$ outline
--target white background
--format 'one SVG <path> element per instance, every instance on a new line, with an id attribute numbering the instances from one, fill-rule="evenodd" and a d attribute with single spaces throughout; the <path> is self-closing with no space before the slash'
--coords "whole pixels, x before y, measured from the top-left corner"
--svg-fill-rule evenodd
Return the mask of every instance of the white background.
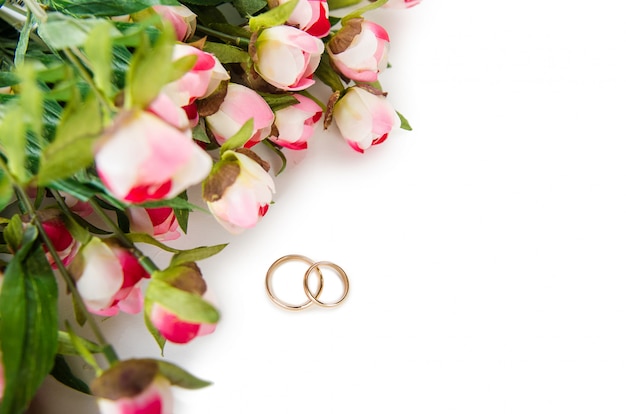
<path id="1" fill-rule="evenodd" d="M 176 242 L 177 247 L 231 242 L 221 254 L 200 263 L 208 284 L 219 299 L 222 318 L 216 333 L 185 346 L 166 345 L 165 357 L 215 385 L 200 391 L 176 391 L 176 413 L 246 414 L 255 412 L 284 414 L 387 413 L 494 413 L 626 413 L 626 161 L 626 45 L 625 6 L 621 0 L 547 0 L 535 1 L 485 0 L 425 0 L 421 5 L 406 11 L 379 10 L 367 16 L 387 28 L 391 37 L 390 68 L 380 78 L 394 106 L 411 121 L 413 132 L 397 131 L 383 144 L 359 155 L 342 142 L 334 128 L 318 132 L 304 158 L 278 177 L 275 203 L 259 226 L 236 238 L 227 234 L 208 215 L 194 214 L 188 238 Z M 269 302 L 264 289 L 265 272 L 273 261 L 292 252 L 335 262 L 344 268 L 352 281 L 350 295 L 341 308 L 290 313 Z M 138 315 L 105 321 L 105 328 L 123 358 L 160 355 Z M 35 413 L 96 413 L 91 399 L 66 390 L 50 379 L 38 397 Z"/>

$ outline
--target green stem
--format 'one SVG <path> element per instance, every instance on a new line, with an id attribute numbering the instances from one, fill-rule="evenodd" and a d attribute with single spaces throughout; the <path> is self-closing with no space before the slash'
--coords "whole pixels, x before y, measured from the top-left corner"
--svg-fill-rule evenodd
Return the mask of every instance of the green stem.
<path id="1" fill-rule="evenodd" d="M 84 315 L 89 326 L 93 332 L 97 341 L 103 348 L 103 352 L 109 364 L 113 365 L 119 360 L 112 346 L 107 341 L 98 324 L 88 310 L 76 287 L 73 279 L 67 270 L 45 230 L 34 209 L 22 187 L 18 185 L 14 185 L 15 192 L 20 202 L 26 209 L 29 215 L 37 228 L 42 239 L 54 261 L 72 296 L 76 299 L 75 302 L 78 307 L 80 312 Z"/>
<path id="2" fill-rule="evenodd" d="M 89 202 L 93 209 L 104 222 L 108 225 L 122 245 L 130 251 L 134 255 L 145 270 L 152 275 L 154 273 L 160 271 L 159 267 L 148 257 L 143 254 L 118 226 L 106 213 L 96 201 L 90 198 Z"/>
<path id="3" fill-rule="evenodd" d="M 21 30 L 18 42 L 16 48 L 14 58 L 14 62 L 15 66 L 20 66 L 24 61 L 25 56 L 28 46 L 30 36 L 32 29 L 32 14 L 29 9 L 26 15 L 26 19 L 24 25 Z"/>
<path id="4" fill-rule="evenodd" d="M 35 15 L 36 19 L 44 23 L 47 19 L 47 14 L 46 12 L 39 3 L 38 1 L 34 0 L 24 0 L 24 2 L 28 9 L 29 10 Z"/>
<path id="5" fill-rule="evenodd" d="M 247 48 L 250 42 L 248 38 L 230 35 L 201 25 L 197 25 L 196 29 L 206 34 L 214 37 L 226 42 L 231 43 L 237 46 L 241 46 Z"/>

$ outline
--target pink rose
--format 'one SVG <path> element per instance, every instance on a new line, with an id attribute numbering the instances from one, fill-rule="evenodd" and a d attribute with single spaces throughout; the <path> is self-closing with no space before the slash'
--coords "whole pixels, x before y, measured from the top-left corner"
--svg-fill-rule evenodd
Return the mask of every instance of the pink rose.
<path id="1" fill-rule="evenodd" d="M 362 152 L 372 146 L 383 142 L 391 130 L 400 126 L 400 119 L 394 109 L 383 94 L 376 94 L 357 86 L 348 88 L 344 95 L 335 103 L 333 110 L 333 117 L 341 134 L 351 147 L 357 151 Z"/>
<path id="2" fill-rule="evenodd" d="M 234 234 L 241 233 L 246 229 L 254 227 L 261 217 L 265 215 L 272 200 L 272 195 L 275 189 L 273 180 L 268 173 L 269 166 L 252 151 L 244 149 L 234 151 L 225 151 L 220 161 L 213 170 L 203 185 L 203 197 L 215 218 L 225 229 Z"/>
<path id="3" fill-rule="evenodd" d="M 320 38 L 327 36 L 330 32 L 331 25 L 328 17 L 329 13 L 328 5 L 326 0 L 300 0 L 286 23 L 291 26 L 295 26 L 313 36 Z M 270 0 L 270 6 L 275 7 L 284 3 L 289 0 L 278 0 L 275 5 Z"/>
<path id="4" fill-rule="evenodd" d="M 79 248 L 79 243 L 73 237 L 67 228 L 59 210 L 51 210 L 42 210 L 42 226 L 46 234 L 54 247 L 56 252 L 61 260 L 63 265 L 66 266 L 73 260 L 77 253 Z M 53 269 L 57 269 L 57 266 L 50 252 L 44 247 L 47 259 Z"/>
<path id="5" fill-rule="evenodd" d="M 331 39 L 326 46 L 332 65 L 346 78 L 363 82 L 373 82 L 377 80 L 379 72 L 383 71 L 387 65 L 387 57 L 389 45 L 389 35 L 383 27 L 375 23 L 359 18 L 354 18 L 347 21 L 343 26 Z"/>
<path id="6" fill-rule="evenodd" d="M 324 48 L 323 41 L 303 31 L 291 26 L 282 25 L 268 28 L 262 31 L 251 49 L 255 70 L 266 82 L 281 90 L 303 90 L 314 84 L 313 75 L 319 64 Z"/>
<path id="7" fill-rule="evenodd" d="M 139 203 L 151 200 L 173 198 L 187 188 L 203 180 L 209 173 L 212 163 L 210 156 L 193 142 L 190 129 L 180 130 L 170 125 L 151 113 L 142 111 L 128 111 L 120 113 L 114 121 L 114 125 L 106 131 L 97 144 L 95 150 L 95 163 L 99 175 L 105 185 L 116 198 L 132 203 Z"/>
<path id="8" fill-rule="evenodd" d="M 275 114 L 275 120 L 274 124 L 278 133 L 269 137 L 270 140 L 283 147 L 295 150 L 307 149 L 307 140 L 313 135 L 315 125 L 321 117 L 323 112 L 319 105 L 311 99 L 299 94 L 294 94 L 293 97 L 297 99 L 299 103 L 278 110 Z"/>
<path id="9" fill-rule="evenodd" d="M 146 312 L 152 324 L 167 341 L 180 344 L 187 343 L 199 336 L 207 335 L 213 333 L 216 328 L 216 323 L 201 323 L 187 320 L 182 316 L 177 313 L 176 309 L 170 309 L 165 305 L 158 302 L 151 302 Z M 167 282 L 173 287 L 198 296 L 208 303 L 212 302 L 211 294 L 208 290 L 205 282 L 199 269 L 195 263 L 187 263 L 170 270 Z"/>
<path id="10" fill-rule="evenodd" d="M 90 312 L 101 315 L 108 316 L 117 314 L 119 310 L 129 313 L 137 313 L 141 310 L 142 298 L 140 287 L 136 286 L 141 279 L 150 277 L 132 253 L 108 238 L 103 241 L 97 238 L 92 238 L 90 242 L 82 247 L 79 255 L 70 266 L 69 270 L 76 282 L 76 286 L 80 295 Z"/>
<path id="11" fill-rule="evenodd" d="M 97 400 L 98 407 L 101 414 L 173 414 L 173 399 L 170 382 L 159 372 L 158 364 L 154 361 L 146 359 L 132 359 L 118 362 L 94 380 L 91 385 L 91 389 Z"/>
<path id="12" fill-rule="evenodd" d="M 191 55 L 195 55 L 197 59 L 193 67 L 180 78 L 164 86 L 162 91 L 173 100 L 176 105 L 183 107 L 192 103 L 197 99 L 206 98 L 215 92 L 222 82 L 226 82 L 231 78 L 223 66 L 215 56 L 192 46 L 184 44 L 176 44 L 174 47 L 172 60 L 175 61 L 183 57 Z"/>
<path id="13" fill-rule="evenodd" d="M 130 231 L 138 233 L 144 233 L 153 236 L 156 240 L 163 241 L 168 241 L 177 239 L 181 236 L 178 230 L 178 223 L 174 211 L 171 207 L 147 208 L 136 207 L 128 208 L 128 213 L 130 221 Z"/>
<path id="14" fill-rule="evenodd" d="M 194 13 L 184 5 L 176 6 L 170 6 L 156 5 L 151 8 L 156 11 L 160 16 L 170 22 L 174 28 L 176 34 L 177 40 L 183 42 L 187 40 L 195 33 L 196 27 L 196 14 Z"/>
<path id="15" fill-rule="evenodd" d="M 265 138 L 270 134 L 272 124 L 274 120 L 274 114 L 270 107 L 260 95 L 253 90 L 242 85 L 234 83 L 230 83 L 225 97 L 217 112 L 205 118 L 208 127 L 215 138 L 220 145 L 222 144 L 240 130 L 247 121 L 252 118 L 254 123 L 252 135 L 247 142 L 246 147 L 251 147 Z"/>

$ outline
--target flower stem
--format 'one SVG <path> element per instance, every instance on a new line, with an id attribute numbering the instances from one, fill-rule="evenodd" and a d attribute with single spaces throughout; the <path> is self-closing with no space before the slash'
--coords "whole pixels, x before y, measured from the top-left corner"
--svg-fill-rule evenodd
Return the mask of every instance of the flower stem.
<path id="1" fill-rule="evenodd" d="M 221 40 L 225 42 L 234 44 L 234 45 L 243 47 L 247 48 L 250 42 L 248 38 L 230 35 L 207 27 L 201 25 L 197 25 L 196 29 L 208 35 L 212 36 Z"/>
<path id="2" fill-rule="evenodd" d="M 79 310 L 84 316 L 97 341 L 102 347 L 102 351 L 109 364 L 114 364 L 119 360 L 113 347 L 109 344 L 96 321 L 88 310 L 79 293 L 76 287 L 73 279 L 67 270 L 45 230 L 26 194 L 21 186 L 14 184 L 14 190 L 21 204 L 26 210 L 32 221 L 38 229 L 39 235 L 46 246 L 55 263 L 71 294 L 75 298 L 75 302 Z"/>
<path id="3" fill-rule="evenodd" d="M 145 270 L 152 275 L 154 273 L 160 271 L 159 267 L 148 257 L 143 254 L 126 235 L 108 215 L 104 211 L 98 203 L 94 200 L 90 198 L 89 202 L 93 209 L 103 221 L 107 224 L 124 247 L 128 249 L 134 255 Z"/>
<path id="4" fill-rule="evenodd" d="M 47 19 L 47 14 L 46 12 L 39 3 L 38 1 L 34 0 L 24 0 L 25 5 L 27 6 L 28 10 L 30 10 L 36 18 L 38 20 L 44 23 Z"/>

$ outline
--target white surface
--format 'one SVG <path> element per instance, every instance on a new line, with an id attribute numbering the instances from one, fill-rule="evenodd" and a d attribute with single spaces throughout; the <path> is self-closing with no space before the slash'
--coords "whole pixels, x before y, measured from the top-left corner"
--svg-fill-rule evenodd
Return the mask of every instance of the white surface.
<path id="1" fill-rule="evenodd" d="M 207 216 L 194 215 L 189 236 L 177 246 L 231 242 L 224 252 L 201 263 L 207 282 L 219 298 L 223 318 L 215 334 L 185 346 L 167 345 L 165 358 L 216 384 L 201 391 L 176 391 L 176 413 L 248 414 L 253 412 L 286 414 L 351 413 L 569 413 L 626 413 L 626 277 L 626 165 L 625 161 L 626 57 L 625 5 L 620 1 L 545 0 L 524 2 L 501 0 L 426 0 L 420 5 L 407 11 L 377 11 L 369 16 L 389 29 L 392 43 L 391 64 L 381 81 L 395 107 L 413 123 L 413 132 L 400 131 L 362 156 L 354 152 L 331 131 L 319 132 L 305 158 L 278 178 L 276 201 L 258 227 L 240 236 L 230 237 Z M 291 252 L 338 263 L 348 272 L 352 285 L 348 301 L 338 309 L 290 313 L 275 307 L 265 295 L 264 274 L 273 260 Z M 140 315 L 104 323 L 123 357 L 157 356 L 159 351 L 143 327 Z M 39 399 L 41 413 L 95 412 L 89 400 L 48 381 Z"/>

